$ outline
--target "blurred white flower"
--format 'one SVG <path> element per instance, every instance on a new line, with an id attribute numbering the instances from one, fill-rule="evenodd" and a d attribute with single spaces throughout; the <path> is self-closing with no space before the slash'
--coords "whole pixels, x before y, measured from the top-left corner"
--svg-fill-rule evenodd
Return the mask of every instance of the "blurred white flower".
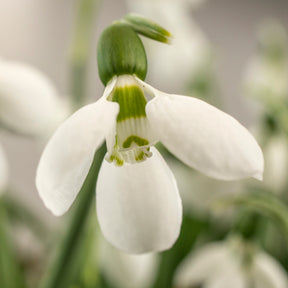
<path id="1" fill-rule="evenodd" d="M 103 239 L 99 248 L 100 256 L 99 263 L 101 271 L 105 276 L 109 283 L 118 288 L 146 288 L 150 287 L 154 279 L 156 272 L 158 262 L 158 258 L 156 254 L 131 255 L 122 252 L 112 246 Z"/>
<path id="2" fill-rule="evenodd" d="M 6 187 L 8 180 L 8 163 L 3 149 L 1 143 L 0 145 L 0 196 L 3 193 Z"/>
<path id="3" fill-rule="evenodd" d="M 211 56 L 210 47 L 207 40 L 202 32 L 194 21 L 191 15 L 191 9 L 195 4 L 199 4 L 204 1 L 186 0 L 126 0 L 127 4 L 130 11 L 141 14 L 161 24 L 176 37 L 172 41 L 173 45 L 161 45 L 153 41 L 145 41 L 145 46 L 149 52 L 148 54 L 149 62 L 149 77 L 152 84 L 156 84 L 163 89 L 169 90 L 183 91 L 200 67 L 207 64 L 207 58 Z M 175 81 L 175 76 L 178 79 Z"/>
<path id="4" fill-rule="evenodd" d="M 288 149 L 285 133 L 287 120 L 288 78 L 288 37 L 284 27 L 278 22 L 270 20 L 262 25 L 259 35 L 259 46 L 257 53 L 249 64 L 247 72 L 245 76 L 244 83 L 247 95 L 257 100 L 262 108 L 259 114 L 259 119 L 257 124 L 254 128 L 259 137 L 257 137 L 263 145 L 263 152 L 265 157 L 266 165 L 263 184 L 278 194 L 287 184 L 287 176 L 285 175 L 288 167 Z"/>
<path id="5" fill-rule="evenodd" d="M 257 250 L 249 242 L 245 242 L 237 237 L 233 237 L 226 242 L 209 244 L 201 248 L 197 251 L 187 257 L 179 267 L 176 273 L 175 280 L 175 287 L 184 288 L 193 287 L 198 285 L 202 285 L 206 288 L 248 288 L 252 287 L 257 288 L 288 288 L 288 281 L 286 273 L 277 261 L 265 252 Z"/>
<path id="6" fill-rule="evenodd" d="M 264 179 L 263 184 L 268 187 L 273 191 L 277 193 L 282 192 L 287 184 L 288 159 L 288 145 L 286 137 L 280 135 L 278 136 L 274 136 L 270 137 L 263 149 L 266 166 L 263 179 Z"/>
<path id="7" fill-rule="evenodd" d="M 269 105 L 275 101 L 280 101 L 286 99 L 288 96 L 288 51 L 287 53 L 288 45 L 288 40 L 287 33 L 282 25 L 277 22 L 270 21 L 262 25 L 259 35 L 259 47 L 257 53 L 250 62 L 247 69 L 244 80 L 244 84 L 246 89 L 246 93 L 251 97 L 256 98 L 264 103 Z"/>
<path id="8" fill-rule="evenodd" d="M 35 68 L 23 63 L 7 61 L 2 59 L 0 61 L 0 127 L 7 129 L 20 134 L 27 135 L 39 138 L 43 140 L 49 136 L 59 123 L 65 119 L 68 115 L 69 111 L 68 105 L 64 105 L 64 101 L 59 98 L 53 85 L 47 77 Z M 8 166 L 2 147 L 0 145 L 0 191 L 4 190 L 7 184 Z"/>
<path id="9" fill-rule="evenodd" d="M 261 58 L 255 57 L 251 62 L 248 68 L 247 74 L 245 76 L 245 81 L 248 94 L 255 98 L 265 100 L 266 97 L 275 97 L 282 98 L 287 97 L 288 89 L 288 63 L 283 63 L 279 66 L 268 62 Z"/>
<path id="10" fill-rule="evenodd" d="M 101 99 L 79 110 L 60 126 L 46 147 L 39 162 L 36 179 L 36 184 L 41 197 L 47 207 L 56 215 L 61 215 L 67 211 L 75 199 L 83 184 L 93 160 L 94 153 L 106 139 L 108 152 L 102 164 L 97 183 L 97 212 L 101 228 L 105 237 L 116 247 L 131 253 L 142 253 L 167 249 L 172 246 L 179 234 L 182 216 L 182 207 L 175 179 L 169 168 L 157 150 L 152 146 L 159 140 L 174 154 L 186 164 L 214 178 L 228 180 L 250 177 L 261 179 L 263 170 L 263 158 L 261 150 L 254 138 L 242 125 L 229 115 L 198 99 L 185 96 L 167 94 L 153 88 L 133 75 L 120 75 L 109 82 Z M 110 162 L 116 162 L 114 166 Z"/>
<path id="11" fill-rule="evenodd" d="M 68 116 L 68 109 L 57 93 L 55 88 L 49 79 L 41 72 L 35 68 L 26 64 L 2 60 L 0 63 L 0 125 L 1 125 L 16 132 L 39 137 L 40 135 L 44 137 L 50 134 L 57 126 L 61 122 Z"/>

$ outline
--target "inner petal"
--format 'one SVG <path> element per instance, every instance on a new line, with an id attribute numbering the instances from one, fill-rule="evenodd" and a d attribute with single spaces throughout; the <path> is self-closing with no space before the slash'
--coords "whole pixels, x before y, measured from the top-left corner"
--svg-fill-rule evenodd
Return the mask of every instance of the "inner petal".
<path id="1" fill-rule="evenodd" d="M 106 159 L 110 162 L 115 162 L 116 165 L 120 166 L 124 164 L 124 162 L 133 163 L 144 161 L 147 157 L 151 157 L 150 146 L 156 142 L 149 121 L 146 116 L 145 108 L 147 103 L 144 92 L 140 87 L 133 76 L 129 75 L 123 75 L 118 77 L 116 85 L 112 93 L 109 98 L 110 101 L 119 103 L 120 108 L 116 123 L 115 132 L 111 137 L 113 144 L 110 152 L 108 148 L 108 155 Z"/>

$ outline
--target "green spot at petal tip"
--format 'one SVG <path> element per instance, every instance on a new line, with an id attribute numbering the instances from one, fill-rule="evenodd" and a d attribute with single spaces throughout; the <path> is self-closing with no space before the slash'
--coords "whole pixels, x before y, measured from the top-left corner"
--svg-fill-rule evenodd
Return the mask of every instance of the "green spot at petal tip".
<path id="1" fill-rule="evenodd" d="M 149 141 L 145 139 L 135 135 L 133 135 L 129 136 L 123 143 L 122 146 L 123 148 L 127 148 L 131 147 L 131 146 L 133 142 L 139 146 L 145 146 L 149 145 Z M 143 159 L 144 154 L 142 151 L 142 157 Z M 139 158 L 140 156 L 141 152 L 138 156 Z"/>

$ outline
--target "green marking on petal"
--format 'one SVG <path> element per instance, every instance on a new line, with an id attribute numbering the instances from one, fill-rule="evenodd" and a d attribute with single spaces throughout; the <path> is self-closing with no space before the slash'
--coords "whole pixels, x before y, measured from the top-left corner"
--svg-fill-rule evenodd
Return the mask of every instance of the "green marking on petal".
<path id="1" fill-rule="evenodd" d="M 119 105 L 120 109 L 119 113 L 117 117 L 117 122 L 123 121 L 132 118 L 146 117 L 145 107 L 147 102 L 144 94 L 140 87 L 139 87 L 135 85 L 131 86 L 117 87 L 113 92 L 111 99 L 112 102 L 117 102 Z"/>
<path id="2" fill-rule="evenodd" d="M 135 158 L 136 161 L 139 162 L 144 160 L 145 154 L 143 151 L 140 151 L 139 153 Z"/>
<path id="3" fill-rule="evenodd" d="M 149 145 L 149 141 L 145 139 L 135 135 L 132 135 L 130 136 L 123 142 L 122 147 L 125 148 L 129 148 L 132 144 L 134 142 L 139 146 L 145 146 Z"/>
<path id="4" fill-rule="evenodd" d="M 109 162 L 116 162 L 114 163 L 118 166 L 123 166 L 124 162 L 123 160 L 118 157 L 114 154 L 112 154 L 109 159 Z"/>

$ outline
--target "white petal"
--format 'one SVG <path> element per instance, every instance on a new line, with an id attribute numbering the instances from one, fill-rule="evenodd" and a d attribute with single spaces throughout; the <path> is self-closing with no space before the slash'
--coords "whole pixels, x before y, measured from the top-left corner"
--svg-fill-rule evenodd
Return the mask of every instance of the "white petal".
<path id="1" fill-rule="evenodd" d="M 265 253 L 259 253 L 254 259 L 253 275 L 255 286 L 255 288 L 288 288 L 288 282 L 287 275 L 284 269 L 272 257 Z"/>
<path id="2" fill-rule="evenodd" d="M 84 182 L 92 162 L 95 151 L 103 142 L 107 133 L 112 127 L 118 113 L 118 104 L 106 101 L 103 97 L 95 103 L 88 105 L 77 111 L 60 126 L 47 145 L 41 157 L 36 176 L 36 184 L 41 197 L 47 207 L 56 215 L 61 215 L 67 211 L 76 197 Z"/>
<path id="3" fill-rule="evenodd" d="M 206 288 L 232 288 L 230 287 L 237 288 L 245 288 L 249 287 L 247 284 L 247 280 L 246 276 L 240 266 L 239 266 L 234 262 L 229 263 L 225 263 L 229 265 L 222 265 L 222 262 L 218 263 L 221 267 L 221 269 L 218 269 L 218 273 L 215 273 L 204 286 Z"/>
<path id="4" fill-rule="evenodd" d="M 67 116 L 63 103 L 60 98 L 59 98 L 53 85 L 47 77 L 38 70 L 25 64 L 13 62 L 1 61 L 0 64 L 0 124 L 14 131 L 31 135 L 36 135 L 49 133 L 55 126 Z"/>
<path id="5" fill-rule="evenodd" d="M 2 194 L 3 193 L 8 181 L 8 164 L 4 151 L 2 147 L 2 145 L 0 145 L 0 194 Z"/>
<path id="6" fill-rule="evenodd" d="M 147 116 L 160 140 L 168 149 L 186 164 L 213 178 L 225 180 L 234 180 L 249 177 L 254 177 L 261 180 L 264 163 L 262 152 L 252 135 L 236 120 L 232 117 L 216 108 L 200 100 L 195 98 L 177 95 L 171 95 L 163 93 L 152 88 L 153 93 L 158 96 L 148 103 L 146 107 Z"/>
<path id="7" fill-rule="evenodd" d="M 100 243 L 100 247 L 99 251 L 100 255 L 100 259 L 99 263 L 101 270 L 105 275 L 109 282 L 114 286 L 118 288 L 146 288 L 151 287 L 152 282 L 154 279 L 156 273 L 158 261 L 157 254 L 151 254 L 133 255 L 124 253 L 110 245 L 107 241 L 103 239 Z"/>
<path id="8" fill-rule="evenodd" d="M 217 268 L 219 267 L 219 263 L 224 264 L 229 260 L 229 251 L 227 246 L 223 244 L 210 244 L 197 251 L 196 253 L 191 253 L 181 264 L 177 270 L 175 277 L 175 281 L 176 287 L 190 287 L 196 285 L 196 286 L 206 281 L 213 273 L 217 273 Z"/>
<path id="9" fill-rule="evenodd" d="M 157 150 L 151 147 L 153 156 L 140 163 L 119 167 L 104 161 L 99 175 L 96 192 L 97 206 L 97 212 L 101 228 L 106 239 L 118 248 L 129 253 L 142 253 L 165 250 L 171 247 L 179 235 L 182 218 L 182 208 L 177 186 L 175 179 L 169 168 Z"/>

